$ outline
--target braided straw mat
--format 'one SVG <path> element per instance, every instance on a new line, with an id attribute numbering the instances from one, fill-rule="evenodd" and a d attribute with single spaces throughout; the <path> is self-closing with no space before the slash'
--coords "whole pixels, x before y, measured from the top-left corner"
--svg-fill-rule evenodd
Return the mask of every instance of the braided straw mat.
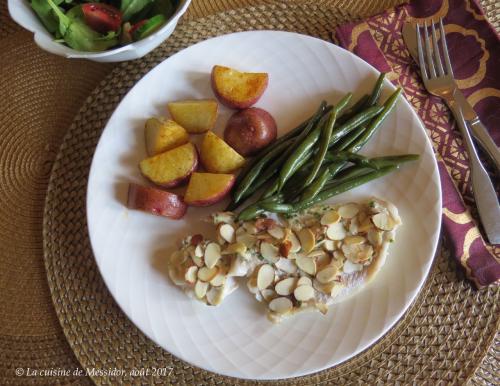
<path id="1" fill-rule="evenodd" d="M 220 34 L 249 29 L 275 29 L 296 31 L 327 39 L 336 24 L 378 13 L 398 1 L 318 1 L 313 4 L 279 3 L 272 1 L 230 0 L 211 1 L 193 0 L 190 10 L 172 37 L 144 59 L 119 65 L 67 60 L 44 53 L 34 46 L 31 35 L 21 30 L 5 16 L 5 3 L 0 3 L 0 76 L 0 201 L 0 335 L 0 384 L 115 384 L 119 383 L 206 384 L 234 384 L 235 380 L 194 368 L 160 349 L 132 325 L 115 304 L 100 277 L 91 252 L 85 221 L 85 196 L 87 176 L 92 155 L 104 125 L 121 98 L 146 72 L 170 55 L 198 41 Z M 500 290 L 496 287 L 474 292 L 443 249 L 418 299 L 400 322 L 373 347 L 344 364 L 311 376 L 276 383 L 308 384 L 321 383 L 452 383 L 495 384 L 499 378 L 499 341 L 493 342 L 498 327 Z M 169 378 L 63 377 L 16 377 L 14 371 L 17 367 L 72 369 L 76 368 L 119 369 L 173 367 Z M 493 16 L 491 20 L 498 29 L 498 5 L 493 1 L 483 1 L 483 7 Z M 40 247 L 44 240 L 45 266 L 49 287 L 46 281 Z M 43 240 L 40 233 L 47 184 Z M 67 127 L 84 101 L 84 105 L 63 139 Z M 224 9 L 246 7 L 217 14 Z M 98 85 L 97 89 L 85 100 L 90 91 Z M 56 313 L 49 302 L 51 295 Z"/>

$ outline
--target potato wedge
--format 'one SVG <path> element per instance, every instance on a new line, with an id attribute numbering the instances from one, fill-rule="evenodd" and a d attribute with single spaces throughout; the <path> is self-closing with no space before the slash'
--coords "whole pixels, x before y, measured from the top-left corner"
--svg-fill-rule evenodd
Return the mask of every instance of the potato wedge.
<path id="1" fill-rule="evenodd" d="M 184 128 L 172 120 L 163 118 L 154 117 L 148 119 L 145 124 L 145 136 L 147 152 L 149 156 L 153 156 L 182 145 L 189 142 L 189 136 Z"/>
<path id="2" fill-rule="evenodd" d="M 156 188 L 143 186 L 134 183 L 130 183 L 129 185 L 127 207 L 130 209 L 134 209 L 144 211 L 155 215 L 167 217 L 173 219 L 179 219 L 183 217 L 187 210 L 187 206 L 180 196 L 176 194 L 161 190 Z"/>
<path id="3" fill-rule="evenodd" d="M 226 142 L 211 131 L 208 131 L 205 135 L 200 150 L 200 158 L 203 165 L 209 172 L 216 173 L 229 173 L 243 166 L 245 159 L 226 143 Z"/>
<path id="4" fill-rule="evenodd" d="M 234 184 L 235 180 L 234 175 L 229 174 L 200 173 L 196 172 L 191 176 L 184 199 L 187 204 L 193 206 L 209 206 L 222 200 L 230 191 Z"/>
<path id="5" fill-rule="evenodd" d="M 225 66 L 215 65 L 212 70 L 211 75 L 211 82 L 214 93 L 221 103 L 228 107 L 238 109 L 242 109 L 250 107 L 258 101 L 268 86 L 268 81 L 269 77 L 267 73 L 256 73 L 242 72 Z"/>
<path id="6" fill-rule="evenodd" d="M 143 175 L 154 183 L 161 186 L 170 188 L 180 185 L 188 180 L 193 171 L 198 167 L 198 154 L 195 146 L 191 143 L 185 144 L 152 157 L 147 158 L 140 162 L 140 169 Z"/>
<path id="7" fill-rule="evenodd" d="M 187 100 L 172 102 L 168 103 L 167 107 L 172 117 L 172 119 L 186 129 L 189 133 L 194 134 L 203 133 L 213 128 L 217 119 L 218 109 L 217 101 L 210 99 L 205 100 Z"/>

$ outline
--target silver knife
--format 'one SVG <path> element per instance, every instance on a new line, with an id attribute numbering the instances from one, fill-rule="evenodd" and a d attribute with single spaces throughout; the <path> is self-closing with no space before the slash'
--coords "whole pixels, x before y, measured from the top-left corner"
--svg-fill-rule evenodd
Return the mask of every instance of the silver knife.
<path id="1" fill-rule="evenodd" d="M 486 128 L 481 122 L 477 114 L 474 110 L 461 91 L 458 88 L 454 95 L 456 103 L 461 109 L 462 113 L 467 125 L 471 130 L 472 134 L 483 150 L 489 157 L 497 172 L 500 170 L 500 150 L 496 145 Z M 418 63 L 418 59 L 416 37 L 416 30 L 414 24 L 407 22 L 403 26 L 402 32 L 404 41 L 413 59 Z"/>

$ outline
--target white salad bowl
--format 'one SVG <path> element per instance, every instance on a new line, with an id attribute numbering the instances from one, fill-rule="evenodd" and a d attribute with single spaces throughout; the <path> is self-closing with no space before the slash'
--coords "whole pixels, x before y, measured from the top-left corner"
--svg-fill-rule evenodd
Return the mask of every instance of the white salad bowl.
<path id="1" fill-rule="evenodd" d="M 136 42 L 120 47 L 101 52 L 84 52 L 73 49 L 61 43 L 56 42 L 51 34 L 47 31 L 30 6 L 29 0 L 8 0 L 8 10 L 13 20 L 24 28 L 34 33 L 34 40 L 37 45 L 44 50 L 57 55 L 69 58 L 87 59 L 98 62 L 117 62 L 137 59 L 142 57 L 158 46 L 172 34 L 177 24 L 180 17 L 186 12 L 191 0 L 180 0 L 176 11 L 170 18 L 164 26 L 149 36 Z"/>

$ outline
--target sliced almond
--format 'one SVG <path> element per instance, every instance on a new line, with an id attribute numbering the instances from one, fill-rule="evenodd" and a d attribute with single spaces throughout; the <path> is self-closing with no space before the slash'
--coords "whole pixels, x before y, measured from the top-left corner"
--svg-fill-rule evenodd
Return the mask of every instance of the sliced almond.
<path id="1" fill-rule="evenodd" d="M 279 254 L 284 257 L 288 257 L 291 249 L 292 244 L 290 240 L 284 240 L 280 243 L 279 250 Z"/>
<path id="2" fill-rule="evenodd" d="M 303 277 L 300 277 L 297 283 L 297 286 L 307 285 L 311 286 L 312 284 L 312 283 L 311 279 L 305 276 L 301 276 Z"/>
<path id="3" fill-rule="evenodd" d="M 187 257 L 185 255 L 182 251 L 175 251 L 170 255 L 169 260 L 169 265 L 176 266 L 181 264 L 186 261 Z"/>
<path id="4" fill-rule="evenodd" d="M 191 240 L 190 242 L 192 246 L 196 246 L 200 244 L 203 240 L 203 235 L 199 234 L 196 234 L 191 236 Z"/>
<path id="5" fill-rule="evenodd" d="M 367 217 L 363 220 L 358 220 L 359 223 L 358 228 L 358 232 L 361 233 L 367 232 L 371 230 L 374 226 L 369 217 Z"/>
<path id="6" fill-rule="evenodd" d="M 215 287 L 219 287 L 225 284 L 226 280 L 226 276 L 223 273 L 219 272 L 215 277 L 210 280 L 210 284 Z"/>
<path id="7" fill-rule="evenodd" d="M 252 276 L 247 282 L 247 287 L 252 294 L 256 294 L 260 291 L 259 290 L 257 286 L 257 278 L 256 276 Z"/>
<path id="8" fill-rule="evenodd" d="M 387 231 L 394 229 L 395 225 L 394 221 L 392 219 L 387 213 L 383 212 L 373 215 L 372 220 L 375 226 L 379 229 Z"/>
<path id="9" fill-rule="evenodd" d="M 302 248 L 302 249 L 305 253 L 309 253 L 310 252 L 314 249 L 315 245 L 315 237 L 313 232 L 308 228 L 304 228 L 299 231 L 298 235 Z"/>
<path id="10" fill-rule="evenodd" d="M 290 299 L 289 299 L 285 297 L 280 297 L 273 299 L 269 304 L 269 309 L 274 312 L 282 314 L 283 313 L 285 313 L 289 311 L 293 308 L 293 304 Z"/>
<path id="11" fill-rule="evenodd" d="M 372 246 L 368 244 L 369 245 L 364 245 L 363 250 L 357 254 L 357 262 L 360 263 L 364 263 L 371 259 L 373 255 L 373 248 Z"/>
<path id="12" fill-rule="evenodd" d="M 377 229 L 372 229 L 368 231 L 367 236 L 368 240 L 372 245 L 377 247 L 381 245 L 382 243 L 382 231 L 376 230 Z"/>
<path id="13" fill-rule="evenodd" d="M 326 239 L 323 242 L 323 246 L 325 250 L 330 252 L 333 251 L 334 251 L 335 247 L 334 242 L 332 240 Z"/>
<path id="14" fill-rule="evenodd" d="M 261 294 L 263 298 L 266 302 L 270 302 L 272 300 L 277 297 L 277 296 L 276 292 L 272 289 L 265 289 L 261 291 Z"/>
<path id="15" fill-rule="evenodd" d="M 286 235 L 286 240 L 288 240 L 292 243 L 291 244 L 290 252 L 295 253 L 299 252 L 301 248 L 301 245 L 299 240 L 293 230 L 287 228 L 285 231 Z"/>
<path id="16" fill-rule="evenodd" d="M 364 237 L 360 236 L 348 236 L 344 238 L 344 244 L 347 245 L 358 245 L 363 243 L 367 240 Z"/>
<path id="17" fill-rule="evenodd" d="M 198 244 L 195 248 L 195 249 L 194 253 L 196 257 L 200 258 L 204 256 L 204 250 L 201 244 Z"/>
<path id="18" fill-rule="evenodd" d="M 307 257 L 305 257 L 298 255 L 295 261 L 298 267 L 303 271 L 311 275 L 315 275 L 316 273 L 316 263 L 314 259 Z"/>
<path id="19" fill-rule="evenodd" d="M 257 240 L 255 236 L 248 233 L 242 233 L 241 235 L 237 235 L 236 237 L 236 241 L 245 244 L 247 248 L 252 248 L 255 244 Z"/>
<path id="20" fill-rule="evenodd" d="M 208 289 L 209 284 L 206 282 L 205 282 L 198 280 L 195 285 L 194 290 L 195 294 L 198 299 L 202 299 L 206 294 Z"/>
<path id="21" fill-rule="evenodd" d="M 275 264 L 276 267 L 281 270 L 289 274 L 293 274 L 297 272 L 297 267 L 293 260 L 288 259 L 284 258 L 280 258 Z"/>
<path id="22" fill-rule="evenodd" d="M 363 265 L 355 263 L 349 260 L 346 260 L 343 267 L 343 270 L 345 274 L 349 274 L 360 271 L 363 269 Z"/>
<path id="23" fill-rule="evenodd" d="M 251 222 L 244 222 L 243 224 L 243 228 L 245 229 L 248 234 L 254 235 L 259 232 L 258 231 L 257 227 Z"/>
<path id="24" fill-rule="evenodd" d="M 338 212 L 342 218 L 349 219 L 354 218 L 352 217 L 356 216 L 359 211 L 359 209 L 358 205 L 353 203 L 349 203 L 349 204 L 342 205 L 342 206 L 338 208 Z"/>
<path id="25" fill-rule="evenodd" d="M 350 220 L 349 229 L 349 233 L 352 235 L 357 235 L 359 231 L 358 222 L 357 218 L 355 217 Z"/>
<path id="26" fill-rule="evenodd" d="M 317 273 L 316 278 L 320 283 L 325 284 L 330 282 L 334 280 L 337 276 L 339 271 L 338 271 L 337 267 L 333 266 L 328 266 L 322 270 Z"/>
<path id="27" fill-rule="evenodd" d="M 327 254 L 324 250 L 320 249 L 316 249 L 307 254 L 308 257 L 315 258 L 326 256 L 327 256 Z"/>
<path id="28" fill-rule="evenodd" d="M 316 261 L 317 271 L 319 271 L 323 269 L 326 266 L 330 264 L 331 258 L 328 254 L 324 253 L 326 254 L 319 256 L 316 257 Z"/>
<path id="29" fill-rule="evenodd" d="M 198 267 L 196 266 L 190 266 L 186 271 L 184 277 L 187 283 L 193 284 L 195 283 L 197 279 L 197 275 Z"/>
<path id="30" fill-rule="evenodd" d="M 342 240 L 347 236 L 346 231 L 343 224 L 340 222 L 328 226 L 326 233 L 327 237 L 331 240 Z"/>
<path id="31" fill-rule="evenodd" d="M 270 228 L 267 232 L 273 237 L 279 240 L 282 240 L 285 236 L 285 232 L 283 228 L 278 226 L 277 226 Z"/>
<path id="32" fill-rule="evenodd" d="M 215 266 L 211 268 L 205 267 L 203 267 L 198 270 L 197 275 L 198 279 L 205 282 L 209 282 L 216 276 L 219 271 L 218 267 Z"/>
<path id="33" fill-rule="evenodd" d="M 337 223 L 340 221 L 341 217 L 338 212 L 334 210 L 331 210 L 327 212 L 321 217 L 320 223 L 323 225 L 329 225 Z"/>
<path id="34" fill-rule="evenodd" d="M 312 286 L 308 285 L 302 285 L 294 289 L 294 297 L 299 301 L 307 301 L 313 298 L 314 298 L 314 290 Z"/>
<path id="35" fill-rule="evenodd" d="M 260 246 L 260 252 L 263 257 L 263 258 L 272 263 L 276 263 L 278 261 L 279 251 L 278 247 L 277 247 L 270 243 L 266 242 L 262 242 Z"/>
<path id="36" fill-rule="evenodd" d="M 211 243 L 206 246 L 204 257 L 205 263 L 205 265 L 209 268 L 213 268 L 221 257 L 221 252 L 220 245 L 219 245 L 215 243 Z"/>
<path id="37" fill-rule="evenodd" d="M 255 221 L 255 226 L 258 232 L 259 231 L 264 231 L 269 230 L 274 227 L 276 226 L 276 221 L 270 218 L 260 218 L 256 220 Z"/>
<path id="38" fill-rule="evenodd" d="M 330 296 L 333 298 L 338 297 L 344 288 L 345 288 L 343 284 L 339 282 L 333 282 L 334 285 L 332 287 L 330 291 Z"/>
<path id="39" fill-rule="evenodd" d="M 235 230 L 233 226 L 229 224 L 226 223 L 219 226 L 218 230 L 221 237 L 224 240 L 228 243 L 233 243 L 235 240 Z"/>
<path id="40" fill-rule="evenodd" d="M 235 243 L 230 244 L 222 251 L 222 255 L 239 253 L 237 254 L 243 254 L 247 251 L 247 247 L 244 243 L 240 242 Z"/>
<path id="41" fill-rule="evenodd" d="M 192 259 L 196 266 L 201 267 L 205 266 L 203 258 L 201 257 L 194 256 Z"/>
<path id="42" fill-rule="evenodd" d="M 207 292 L 206 293 L 206 297 L 209 304 L 215 306 L 219 305 L 222 301 L 223 299 L 224 289 L 222 288 L 213 287 Z"/>
<path id="43" fill-rule="evenodd" d="M 278 295 L 286 296 L 292 294 L 296 286 L 297 279 L 293 277 L 289 277 L 278 282 L 275 286 L 275 290 Z"/>
<path id="44" fill-rule="evenodd" d="M 265 264 L 261 266 L 260 267 L 257 276 L 257 280 L 256 285 L 259 290 L 263 290 L 270 286 L 274 281 L 275 276 L 275 272 L 274 268 L 270 265 L 269 264 Z"/>

